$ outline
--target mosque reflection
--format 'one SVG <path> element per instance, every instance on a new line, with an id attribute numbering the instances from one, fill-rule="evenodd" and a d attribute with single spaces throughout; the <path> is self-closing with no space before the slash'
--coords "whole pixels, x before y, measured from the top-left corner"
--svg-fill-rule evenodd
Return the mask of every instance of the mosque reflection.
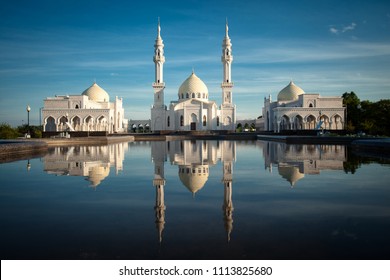
<path id="1" fill-rule="evenodd" d="M 289 145 L 284 143 L 260 141 L 247 143 L 232 141 L 223 141 L 183 140 L 181 141 L 154 141 L 145 144 L 150 145 L 152 162 L 154 168 L 153 183 L 155 190 L 155 221 L 159 242 L 162 242 L 165 223 L 165 215 L 166 207 L 164 193 L 166 182 L 164 170 L 166 162 L 170 165 L 176 165 L 178 169 L 178 176 L 182 184 L 193 196 L 205 186 L 208 180 L 211 168 L 220 162 L 222 167 L 222 174 L 221 183 L 224 189 L 224 196 L 221 200 L 223 220 L 228 243 L 233 229 L 233 203 L 232 199 L 233 187 L 233 166 L 236 161 L 236 148 L 242 145 L 256 145 L 263 154 L 265 169 L 272 173 L 276 168 L 279 175 L 287 181 L 286 185 L 294 186 L 308 174 L 320 174 L 320 170 L 343 170 L 343 164 L 346 160 L 346 147 L 341 145 Z M 117 143 L 105 146 L 54 147 L 43 159 L 45 172 L 57 175 L 82 176 L 86 178 L 95 189 L 110 173 L 110 168 L 114 167 L 117 173 L 123 169 L 123 162 L 129 147 L 129 143 Z M 146 143 L 132 143 L 131 147 L 135 148 Z"/>
<path id="2" fill-rule="evenodd" d="M 110 169 L 113 165 L 117 174 L 119 171 L 123 170 L 123 164 L 124 156 L 128 149 L 128 143 L 118 143 L 105 146 L 88 146 L 54 147 L 50 149 L 48 154 L 43 159 L 44 167 L 44 171 L 50 174 L 70 176 L 84 176 L 90 183 L 91 187 L 96 188 L 110 173 Z"/>
<path id="3" fill-rule="evenodd" d="M 305 177 L 305 174 L 312 175 L 320 174 L 320 170 L 343 170 L 343 164 L 347 159 L 346 152 L 346 146 L 340 145 L 290 145 L 285 143 L 275 142 L 268 142 L 258 141 L 258 144 L 262 146 L 263 150 L 263 156 L 265 164 L 265 169 L 273 173 L 273 167 L 276 167 L 280 176 L 288 181 L 293 188 L 299 180 Z"/>
<path id="4" fill-rule="evenodd" d="M 172 142 L 151 142 L 151 148 L 152 158 L 154 165 L 154 175 L 153 184 L 156 189 L 156 200 L 155 204 L 156 226 L 158 233 L 160 243 L 162 240 L 162 235 L 165 223 L 165 212 L 166 208 L 164 198 L 164 187 L 166 183 L 164 173 L 164 164 L 168 159 L 172 165 L 178 165 L 178 174 L 180 179 L 183 184 L 193 195 L 205 186 L 209 176 L 210 166 L 216 165 L 218 161 L 222 161 L 223 171 L 223 175 L 222 182 L 224 186 L 224 197 L 222 206 L 224 223 L 227 234 L 227 240 L 230 241 L 230 237 L 233 227 L 233 217 L 232 188 L 233 163 L 236 157 L 236 142 L 232 141 L 174 141 Z"/>

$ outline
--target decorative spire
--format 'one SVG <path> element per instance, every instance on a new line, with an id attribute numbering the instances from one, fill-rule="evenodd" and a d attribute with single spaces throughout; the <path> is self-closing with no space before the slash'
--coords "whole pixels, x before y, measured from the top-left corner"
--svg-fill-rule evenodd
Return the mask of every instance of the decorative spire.
<path id="1" fill-rule="evenodd" d="M 226 17 L 226 23 L 225 28 L 226 32 L 225 36 L 228 37 L 229 37 L 228 32 L 228 21 Z"/>
<path id="2" fill-rule="evenodd" d="M 160 34 L 161 30 L 160 23 L 160 17 L 158 17 L 158 24 L 157 33 L 157 37 L 160 38 L 161 37 Z"/>

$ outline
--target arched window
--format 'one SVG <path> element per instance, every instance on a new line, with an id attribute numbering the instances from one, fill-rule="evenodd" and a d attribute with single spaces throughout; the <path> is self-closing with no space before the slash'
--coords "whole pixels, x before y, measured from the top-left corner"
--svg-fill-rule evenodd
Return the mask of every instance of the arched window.
<path id="1" fill-rule="evenodd" d="M 200 93 L 197 93 L 197 97 L 200 98 L 201 97 Z"/>
<path id="2" fill-rule="evenodd" d="M 182 99 L 184 99 L 184 93 L 182 93 L 181 96 Z"/>
<path id="3" fill-rule="evenodd" d="M 192 93 L 192 98 L 195 98 L 195 93 Z"/>
<path id="4" fill-rule="evenodd" d="M 170 116 L 168 116 L 167 119 L 167 126 L 170 127 Z"/>
<path id="5" fill-rule="evenodd" d="M 216 120 L 217 122 L 217 126 L 219 126 L 220 120 L 218 115 Z"/>
<path id="6" fill-rule="evenodd" d="M 47 118 L 45 126 L 45 131 L 56 131 L 56 126 L 55 119 L 51 116 Z"/>
<path id="7" fill-rule="evenodd" d="M 184 126 L 184 119 L 183 115 L 181 116 L 180 117 L 180 126 Z"/>
<path id="8" fill-rule="evenodd" d="M 189 98 L 189 93 L 187 91 L 186 96 L 186 98 Z"/>
<path id="9" fill-rule="evenodd" d="M 203 116 L 203 126 L 206 126 L 207 125 L 206 116 Z"/>
<path id="10" fill-rule="evenodd" d="M 79 109 L 79 105 L 77 103 L 75 106 L 75 109 Z"/>
<path id="11" fill-rule="evenodd" d="M 311 103 L 310 102 L 309 107 L 313 107 L 313 104 Z"/>

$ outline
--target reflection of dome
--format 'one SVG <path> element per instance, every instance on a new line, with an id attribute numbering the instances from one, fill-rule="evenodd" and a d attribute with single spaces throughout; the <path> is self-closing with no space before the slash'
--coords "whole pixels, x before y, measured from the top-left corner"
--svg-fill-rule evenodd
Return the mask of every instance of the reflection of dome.
<path id="1" fill-rule="evenodd" d="M 292 101 L 298 99 L 298 95 L 303 94 L 304 94 L 304 90 L 297 86 L 291 81 L 288 85 L 279 92 L 277 99 L 279 101 Z"/>
<path id="2" fill-rule="evenodd" d="M 297 181 L 303 178 L 304 176 L 304 174 L 300 172 L 298 167 L 285 164 L 279 164 L 278 169 L 280 175 L 285 179 L 290 182 L 291 186 L 293 187 Z"/>
<path id="3" fill-rule="evenodd" d="M 95 187 L 97 186 L 109 175 L 110 169 L 108 166 L 93 166 L 89 171 L 88 177 L 87 180 L 90 181 L 91 185 L 91 186 Z"/>
<path id="4" fill-rule="evenodd" d="M 88 96 L 90 100 L 98 102 L 109 102 L 109 96 L 107 92 L 95 83 L 94 84 L 85 90 L 82 94 Z"/>
<path id="5" fill-rule="evenodd" d="M 182 84 L 179 89 L 178 93 L 180 98 L 182 94 L 185 98 L 197 98 L 207 99 L 208 97 L 208 89 L 204 82 L 193 73 L 182 83 Z M 197 95 L 200 94 L 199 96 Z M 188 93 L 188 97 L 187 96 Z"/>
<path id="6" fill-rule="evenodd" d="M 208 165 L 199 165 L 185 166 L 181 165 L 180 167 L 179 165 L 179 177 L 182 183 L 186 186 L 188 190 L 194 194 L 198 191 L 204 186 L 208 179 L 209 173 L 209 169 Z"/>

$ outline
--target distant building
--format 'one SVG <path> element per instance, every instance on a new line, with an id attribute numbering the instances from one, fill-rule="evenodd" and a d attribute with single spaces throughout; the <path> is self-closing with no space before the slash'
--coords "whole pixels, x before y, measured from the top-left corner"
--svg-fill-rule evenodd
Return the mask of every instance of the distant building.
<path id="1" fill-rule="evenodd" d="M 227 130 L 232 131 L 235 129 L 236 107 L 233 103 L 232 94 L 233 84 L 231 78 L 231 64 L 233 60 L 232 51 L 232 45 L 228 33 L 228 26 L 226 22 L 226 33 L 223 41 L 222 48 L 223 80 L 221 85 L 222 91 L 222 103 L 219 107 L 215 101 L 209 100 L 209 93 L 206 85 L 193 71 L 189 77 L 183 82 L 178 91 L 178 101 L 171 101 L 167 108 L 164 102 L 164 94 L 165 84 L 163 78 L 163 65 L 165 61 L 163 41 L 160 34 L 160 23 L 158 26 L 157 37 L 155 41 L 155 53 L 153 59 L 155 66 L 155 82 L 153 83 L 154 95 L 154 102 L 151 111 L 151 131 L 196 131 Z"/>
<path id="2" fill-rule="evenodd" d="M 44 107 L 42 111 L 43 123 L 43 132 L 50 132 L 75 131 L 87 131 L 91 132 L 98 131 L 105 131 L 109 133 L 127 132 L 127 120 L 124 119 L 124 110 L 122 106 L 122 98 L 115 97 L 115 101 L 110 103 L 110 98 L 107 92 L 95 83 L 88 88 L 80 95 L 66 95 L 51 97 L 47 97 L 44 101 Z"/>
<path id="3" fill-rule="evenodd" d="M 306 93 L 291 81 L 288 85 L 279 92 L 276 101 L 272 101 L 271 96 L 264 98 L 263 117 L 259 121 L 257 127 L 263 127 L 263 130 L 268 131 L 279 132 L 285 130 L 313 130 L 317 129 L 336 130 L 341 130 L 345 128 L 345 110 L 342 97 L 323 97 L 316 93 Z"/>

